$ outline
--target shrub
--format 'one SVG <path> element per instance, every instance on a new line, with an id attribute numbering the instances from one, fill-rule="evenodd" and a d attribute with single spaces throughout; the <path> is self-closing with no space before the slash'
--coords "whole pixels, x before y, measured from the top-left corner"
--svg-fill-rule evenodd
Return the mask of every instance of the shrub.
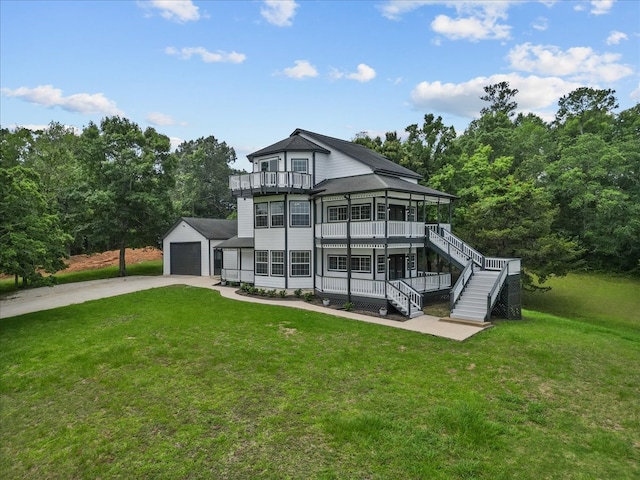
<path id="1" fill-rule="evenodd" d="M 304 295 L 304 300 L 308 302 L 310 302 L 313 300 L 314 296 L 315 295 L 311 292 L 306 292 Z"/>
<path id="2" fill-rule="evenodd" d="M 277 293 L 276 289 L 272 289 L 267 291 L 267 295 L 271 298 L 275 298 Z"/>
<path id="3" fill-rule="evenodd" d="M 302 289 L 299 288 L 294 291 L 295 296 L 299 298 L 302 296 Z"/>
<path id="4" fill-rule="evenodd" d="M 349 311 L 353 310 L 354 306 L 352 302 L 348 302 L 344 304 L 344 309 L 345 311 Z"/>
<path id="5" fill-rule="evenodd" d="M 286 294 L 286 290 L 281 290 L 280 289 L 279 294 L 281 298 L 285 298 L 287 293 Z"/>

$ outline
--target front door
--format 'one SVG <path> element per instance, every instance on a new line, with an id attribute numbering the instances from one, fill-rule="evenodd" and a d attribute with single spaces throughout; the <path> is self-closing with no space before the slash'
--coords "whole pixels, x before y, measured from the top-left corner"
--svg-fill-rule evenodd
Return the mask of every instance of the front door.
<path id="1" fill-rule="evenodd" d="M 401 205 L 391 204 L 389 207 L 389 221 L 406 221 L 405 214 L 405 206 Z"/>
<path id="2" fill-rule="evenodd" d="M 395 254 L 393 255 L 389 255 L 389 280 L 402 279 L 405 277 L 405 254 Z"/>
<path id="3" fill-rule="evenodd" d="M 223 266 L 222 263 L 223 256 L 222 251 L 223 250 L 214 248 L 213 252 L 214 256 L 214 270 L 213 275 L 221 275 L 221 271 Z"/>

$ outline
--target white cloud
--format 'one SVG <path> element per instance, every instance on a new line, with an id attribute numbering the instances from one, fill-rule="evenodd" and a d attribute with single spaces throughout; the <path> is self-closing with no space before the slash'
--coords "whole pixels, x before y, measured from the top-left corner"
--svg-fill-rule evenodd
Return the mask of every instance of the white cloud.
<path id="1" fill-rule="evenodd" d="M 151 112 L 147 114 L 146 119 L 148 122 L 156 126 L 166 126 L 181 125 L 185 124 L 182 122 L 178 122 L 169 115 L 164 114 L 159 112 Z"/>
<path id="2" fill-rule="evenodd" d="M 513 2 L 505 1 L 446 1 L 424 0 L 410 0 L 406 1 L 388 1 L 380 7 L 383 16 L 396 21 L 404 14 L 424 6 L 438 4 L 455 9 L 457 14 L 455 18 L 442 14 L 435 17 L 431 24 L 431 28 L 435 32 L 453 40 L 466 39 L 474 41 L 489 39 L 506 39 L 510 37 L 511 26 L 499 22 L 507 19 L 507 10 Z"/>
<path id="3" fill-rule="evenodd" d="M 203 62 L 208 63 L 214 63 L 218 62 L 223 63 L 241 63 L 245 61 L 246 55 L 238 53 L 234 51 L 229 53 L 224 51 L 210 52 L 203 47 L 186 47 L 179 50 L 174 47 L 167 47 L 164 52 L 169 55 L 177 56 L 183 59 L 189 59 L 195 55 L 200 56 Z"/>
<path id="4" fill-rule="evenodd" d="M 261 9 L 261 15 L 271 24 L 282 27 L 292 25 L 292 20 L 295 15 L 295 11 L 299 5 L 293 0 L 265 0 L 264 5 Z"/>
<path id="5" fill-rule="evenodd" d="M 607 46 L 608 45 L 617 45 L 622 40 L 626 40 L 629 38 L 628 37 L 625 33 L 617 31 L 612 31 L 606 41 Z"/>
<path id="6" fill-rule="evenodd" d="M 300 79 L 307 77 L 316 77 L 318 74 L 317 69 L 306 60 L 295 60 L 295 67 L 290 67 L 284 68 L 283 72 L 287 76 L 291 78 Z"/>
<path id="7" fill-rule="evenodd" d="M 535 45 L 526 43 L 513 47 L 508 54 L 511 68 L 521 71 L 540 74 L 568 77 L 573 80 L 579 80 L 593 82 L 605 81 L 612 82 L 632 74 L 633 70 L 627 65 L 617 63 L 622 56 L 618 54 L 598 54 L 589 47 L 572 47 L 564 51 L 555 46 Z"/>
<path id="8" fill-rule="evenodd" d="M 331 73 L 330 76 L 335 79 L 346 78 L 346 79 L 355 80 L 363 83 L 371 80 L 376 77 L 376 73 L 374 69 L 365 64 L 362 63 L 357 66 L 357 72 L 351 73 L 344 73 L 334 69 Z"/>
<path id="9" fill-rule="evenodd" d="M 544 17 L 539 17 L 532 23 L 532 27 L 536 30 L 541 31 L 546 31 L 548 28 L 548 19 Z"/>
<path id="10" fill-rule="evenodd" d="M 151 8 L 160 10 L 160 15 L 165 19 L 179 23 L 185 23 L 189 21 L 196 21 L 200 19 L 199 7 L 195 6 L 191 0 L 150 0 L 143 2 L 137 2 L 140 6 L 147 9 L 151 9 Z"/>
<path id="11" fill-rule="evenodd" d="M 518 111 L 535 113 L 548 121 L 553 119 L 558 99 L 568 93 L 583 85 L 578 83 L 568 81 L 555 77 L 521 76 L 514 73 L 494 75 L 489 77 L 477 77 L 465 82 L 456 84 L 452 83 L 432 82 L 424 81 L 415 86 L 411 94 L 411 103 L 417 110 L 426 111 L 441 112 L 451 115 L 464 118 L 471 118 L 478 117 L 481 109 L 486 106 L 486 102 L 479 98 L 485 94 L 484 87 L 505 81 L 509 83 L 510 87 L 520 90 L 514 99 L 518 104 Z"/>
<path id="12" fill-rule="evenodd" d="M 184 140 L 178 137 L 169 137 L 170 141 L 170 148 L 173 153 L 178 147 L 180 145 L 184 142 Z"/>
<path id="13" fill-rule="evenodd" d="M 609 13 L 610 10 L 613 6 L 615 0 L 593 0 L 590 2 L 592 6 L 591 13 L 595 15 L 600 15 Z"/>
<path id="14" fill-rule="evenodd" d="M 630 97 L 631 99 L 637 101 L 635 102 L 640 102 L 640 83 L 639 83 L 636 89 L 635 89 L 631 92 Z"/>
<path id="15" fill-rule="evenodd" d="M 118 109 L 115 102 L 107 98 L 101 93 L 92 94 L 84 93 L 74 94 L 66 97 L 62 95 L 62 90 L 55 88 L 51 85 L 41 85 L 34 88 L 22 87 L 13 90 L 6 88 L 1 89 L 3 95 L 18 98 L 31 103 L 47 107 L 59 107 L 67 111 L 75 113 L 88 114 L 119 115 L 123 115 L 122 111 Z"/>

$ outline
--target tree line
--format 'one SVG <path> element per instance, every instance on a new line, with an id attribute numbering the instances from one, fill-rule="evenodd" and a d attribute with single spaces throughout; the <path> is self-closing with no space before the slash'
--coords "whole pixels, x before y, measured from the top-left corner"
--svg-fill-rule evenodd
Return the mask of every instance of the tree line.
<path id="1" fill-rule="evenodd" d="M 0 272 L 14 276 L 17 285 L 20 276 L 24 283 L 43 281 L 42 272 L 54 273 L 64 267 L 63 258 L 80 253 L 92 253 L 115 249 L 120 250 L 119 275 L 126 275 L 125 250 L 132 247 L 158 246 L 161 238 L 178 216 L 224 218 L 232 213 L 234 203 L 228 187 L 228 176 L 234 172 L 232 165 L 236 158 L 234 149 L 212 136 L 183 143 L 172 153 L 169 138 L 151 128 L 144 130 L 126 118 L 107 117 L 99 125 L 91 123 L 79 133 L 58 123 L 52 123 L 45 129 L 36 131 L 20 128 L 13 130 L 0 128 L 0 219 Z"/>
<path id="2" fill-rule="evenodd" d="M 422 123 L 407 126 L 404 135 L 388 131 L 383 138 L 358 133 L 354 141 L 375 150 L 395 162 L 422 175 L 424 185 L 456 195 L 453 221 L 457 234 L 488 256 L 522 257 L 527 287 L 542 284 L 548 276 L 584 268 L 601 271 L 640 274 L 640 104 L 615 114 L 618 104 L 614 91 L 582 87 L 560 98 L 554 121 L 546 122 L 534 114 L 516 114 L 518 90 L 504 82 L 484 87 L 486 105 L 461 135 L 433 114 L 425 115 Z M 234 149 L 212 136 L 184 142 L 172 153 L 169 138 L 151 128 L 144 130 L 126 118 L 106 117 L 98 124 L 91 123 L 79 132 L 54 122 L 41 131 L 0 128 L 0 272 L 22 278 L 25 283 L 41 280 L 41 272 L 55 272 L 62 268 L 65 255 L 120 249 L 120 275 L 126 275 L 125 248 L 158 245 L 162 236 L 178 216 L 225 218 L 234 215 L 234 202 L 228 187 L 228 176 L 239 172 L 231 167 L 237 158 Z"/>
<path id="3" fill-rule="evenodd" d="M 461 135 L 433 114 L 425 115 L 422 125 L 414 124 L 407 127 L 404 141 L 396 132 L 389 132 L 382 138 L 359 134 L 355 141 L 379 152 L 395 162 L 423 175 L 425 185 L 458 196 L 453 217 L 456 233 L 487 256 L 522 257 L 525 274 L 525 287 L 539 286 L 550 275 L 561 275 L 580 269 L 632 274 L 640 274 L 640 104 L 615 114 L 618 104 L 614 91 L 581 87 L 560 98 L 554 120 L 547 123 L 534 114 L 516 114 L 518 90 L 511 88 L 507 81 L 484 87 L 486 106 Z"/>

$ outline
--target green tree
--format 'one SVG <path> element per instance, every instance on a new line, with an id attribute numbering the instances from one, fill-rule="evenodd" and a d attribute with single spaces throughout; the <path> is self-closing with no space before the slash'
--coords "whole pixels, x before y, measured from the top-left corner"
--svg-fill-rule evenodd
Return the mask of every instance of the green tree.
<path id="1" fill-rule="evenodd" d="M 457 163 L 446 165 L 431 179 L 430 186 L 437 189 L 447 191 L 460 197 L 456 204 L 454 212 L 455 232 L 480 251 L 489 256 L 514 257 L 522 258 L 525 287 L 534 287 L 534 274 L 542 284 L 550 274 L 563 275 L 573 267 L 579 253 L 574 243 L 554 233 L 552 228 L 557 212 L 553 206 L 551 196 L 531 180 L 521 181 L 513 173 L 513 157 L 499 157 L 492 161 L 491 146 L 482 146 L 471 156 L 461 155 Z"/>
<path id="2" fill-rule="evenodd" d="M 581 87 L 560 98 L 558 103 L 559 107 L 554 121 L 558 127 L 562 127 L 565 136 L 573 137 L 587 133 L 595 134 L 607 137 L 610 133 L 614 116 L 612 111 L 618 107 L 615 91 L 610 89 L 595 89 L 588 87 Z"/>
<path id="3" fill-rule="evenodd" d="M 17 288 L 19 276 L 23 278 L 23 284 L 39 281 L 42 277 L 41 272 L 54 273 L 65 268 L 66 244 L 71 238 L 60 227 L 57 215 L 51 212 L 45 197 L 41 192 L 39 186 L 39 175 L 33 170 L 19 165 L 9 168 L 0 168 L 0 220 L 0 272 L 14 276 Z"/>
<path id="4" fill-rule="evenodd" d="M 234 201 L 229 188 L 228 179 L 234 172 L 230 165 L 236 161 L 235 150 L 224 142 L 220 142 L 213 136 L 199 138 L 194 141 L 183 142 L 174 153 L 177 159 L 176 181 L 173 196 L 176 211 L 181 215 L 214 218 L 226 218 L 234 209 Z"/>
<path id="5" fill-rule="evenodd" d="M 141 247 L 156 244 L 173 220 L 173 213 L 170 195 L 174 182 L 175 158 L 170 153 L 170 139 L 148 127 L 143 133 L 138 125 L 120 117 L 103 118 L 100 127 L 91 122 L 82 132 L 79 157 L 87 183 L 85 198 L 91 214 L 86 235 L 108 245 L 117 245 L 120 251 L 119 264 L 119 276 L 126 276 L 125 252 L 127 247 Z"/>
<path id="6" fill-rule="evenodd" d="M 410 159 L 405 166 L 422 175 L 426 181 L 443 165 L 448 162 L 450 157 L 455 154 L 454 142 L 456 138 L 456 132 L 454 126 L 447 126 L 443 123 L 441 115 L 436 118 L 433 114 L 426 114 L 421 128 L 416 124 L 409 125 L 405 130 L 409 135 L 405 143 L 406 156 Z"/>
<path id="7" fill-rule="evenodd" d="M 504 81 L 496 84 L 490 85 L 484 87 L 485 95 L 480 97 L 480 99 L 489 102 L 491 106 L 481 109 L 481 115 L 490 114 L 488 113 L 495 114 L 499 113 L 503 114 L 509 118 L 513 116 L 518 105 L 514 100 L 519 90 L 511 88 L 509 82 Z"/>

